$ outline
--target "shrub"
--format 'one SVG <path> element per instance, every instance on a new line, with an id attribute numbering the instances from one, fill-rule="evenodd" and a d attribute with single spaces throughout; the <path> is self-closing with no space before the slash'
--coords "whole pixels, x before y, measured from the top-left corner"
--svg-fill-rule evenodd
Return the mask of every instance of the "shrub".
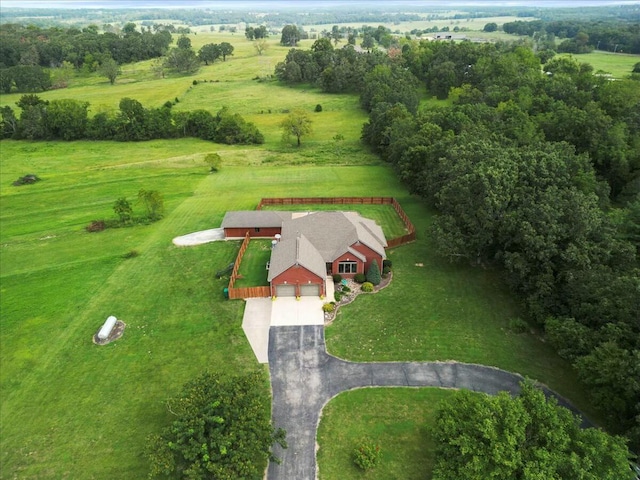
<path id="1" fill-rule="evenodd" d="M 345 293 L 351 292 L 351 288 L 346 285 L 343 285 L 341 289 L 342 292 Z"/>
<path id="2" fill-rule="evenodd" d="M 192 83 L 194 86 L 197 85 L 198 85 L 198 81 L 194 79 Z"/>
<path id="3" fill-rule="evenodd" d="M 322 307 L 323 312 L 329 313 L 334 311 L 335 309 L 335 305 L 331 303 L 324 303 Z"/>
<path id="4" fill-rule="evenodd" d="M 33 184 L 41 180 L 37 175 L 31 174 L 29 174 L 19 178 L 11 184 L 14 186 L 19 186 Z"/>
<path id="5" fill-rule="evenodd" d="M 315 107 L 315 112 L 320 113 L 318 112 L 322 112 L 323 109 L 321 104 L 317 104 Z"/>
<path id="6" fill-rule="evenodd" d="M 334 284 L 335 283 L 340 283 L 342 279 L 342 276 L 339 274 L 333 274 L 332 276 Z"/>
<path id="7" fill-rule="evenodd" d="M 384 259 L 382 265 L 383 269 L 387 268 L 390 269 L 392 268 L 392 261 L 388 259 Z"/>
<path id="8" fill-rule="evenodd" d="M 365 292 L 369 293 L 374 291 L 374 285 L 370 282 L 366 282 L 362 284 L 361 289 L 364 293 Z"/>
<path id="9" fill-rule="evenodd" d="M 366 280 L 366 275 L 363 273 L 357 273 L 353 278 L 356 283 L 360 283 L 361 284 L 365 282 Z"/>
<path id="10" fill-rule="evenodd" d="M 377 261 L 374 259 L 371 263 L 367 272 L 366 277 L 367 281 L 374 285 L 378 285 L 381 281 L 381 275 L 379 267 Z"/>
<path id="11" fill-rule="evenodd" d="M 91 233 L 94 232 L 99 232 L 105 230 L 106 226 L 104 221 L 102 220 L 94 220 L 86 227 L 86 231 Z"/>
<path id="12" fill-rule="evenodd" d="M 339 302 L 344 295 L 341 291 L 335 291 L 334 296 L 335 301 L 338 302 Z"/>
<path id="13" fill-rule="evenodd" d="M 354 451 L 354 463 L 361 469 L 365 471 L 375 467 L 379 463 L 380 457 L 380 446 L 369 439 L 363 439 L 358 447 Z"/>
<path id="14" fill-rule="evenodd" d="M 518 317 L 514 318 L 512 318 L 509 322 L 509 328 L 512 332 L 517 334 L 524 333 L 528 330 L 528 324 L 522 319 Z"/>

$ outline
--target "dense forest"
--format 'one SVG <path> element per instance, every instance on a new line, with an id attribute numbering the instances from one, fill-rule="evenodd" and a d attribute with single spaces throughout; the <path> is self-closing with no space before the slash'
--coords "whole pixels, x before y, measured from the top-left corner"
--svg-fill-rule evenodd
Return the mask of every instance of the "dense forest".
<path id="1" fill-rule="evenodd" d="M 359 91 L 362 106 L 371 113 L 361 138 L 393 166 L 410 191 L 420 196 L 439 212 L 431 233 L 438 251 L 451 261 L 466 262 L 481 268 L 500 268 L 534 321 L 544 328 L 547 338 L 562 356 L 570 360 L 592 393 L 594 402 L 607 414 L 613 431 L 626 433 L 636 451 L 640 450 L 640 264 L 640 91 L 637 80 L 610 81 L 594 74 L 592 67 L 569 58 L 553 58 L 543 66 L 531 48 L 515 45 L 413 41 L 385 55 L 379 52 L 357 53 L 351 46 L 335 50 L 327 39 L 320 39 L 309 50 L 291 49 L 285 62 L 276 66 L 276 75 L 285 82 L 313 82 L 327 92 Z M 424 91 L 431 95 L 452 100 L 450 107 L 419 109 L 420 99 Z"/>

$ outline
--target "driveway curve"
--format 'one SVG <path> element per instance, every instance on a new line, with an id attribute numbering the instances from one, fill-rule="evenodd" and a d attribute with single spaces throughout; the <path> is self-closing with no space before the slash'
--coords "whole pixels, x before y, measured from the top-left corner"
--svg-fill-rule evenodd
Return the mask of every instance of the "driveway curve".
<path id="1" fill-rule="evenodd" d="M 342 360 L 330 355 L 326 351 L 323 325 L 305 326 L 282 326 L 270 328 L 268 352 L 272 391 L 272 420 L 275 427 L 286 429 L 288 448 L 275 447 L 274 454 L 281 460 L 280 464 L 270 463 L 267 474 L 268 480 L 312 480 L 317 478 L 316 463 L 316 433 L 322 408 L 332 398 L 341 392 L 357 388 L 402 386 L 407 387 L 430 387 L 465 389 L 494 395 L 503 390 L 517 395 L 522 376 L 491 367 L 453 362 L 401 362 L 355 363 Z M 558 403 L 578 413 L 566 400 L 547 389 L 543 389 L 546 395 L 552 395 L 558 398 Z M 585 419 L 585 426 L 591 425 Z"/>

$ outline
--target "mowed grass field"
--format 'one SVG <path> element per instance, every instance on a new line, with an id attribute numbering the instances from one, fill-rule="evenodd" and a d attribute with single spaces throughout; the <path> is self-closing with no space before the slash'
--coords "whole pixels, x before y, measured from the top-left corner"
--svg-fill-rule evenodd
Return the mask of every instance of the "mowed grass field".
<path id="1" fill-rule="evenodd" d="M 324 94 L 311 87 L 294 88 L 252 80 L 268 68 L 244 38 L 238 40 L 235 57 L 205 68 L 193 77 L 148 80 L 142 65 L 126 67 L 130 77 L 114 91 L 107 84 L 91 85 L 95 79 L 80 79 L 68 89 L 42 93 L 43 98 L 83 98 L 116 109 L 119 99 L 128 95 L 153 108 L 178 95 L 177 109 L 205 108 L 213 112 L 225 105 L 255 122 L 266 138 L 265 146 L 223 146 L 193 139 L 136 143 L 96 142 L 0 142 L 0 392 L 1 410 L 0 469 L 3 478 L 144 478 L 147 474 L 144 446 L 147 435 L 158 431 L 172 419 L 164 404 L 184 383 L 206 369 L 230 373 L 258 368 L 265 375 L 264 394 L 268 395 L 268 368 L 257 364 L 241 328 L 243 301 L 225 301 L 222 294 L 227 279 L 216 280 L 214 273 L 234 261 L 240 242 L 218 242 L 184 249 L 171 245 L 175 236 L 219 226 L 226 210 L 253 209 L 261 197 L 290 196 L 395 196 L 418 228 L 417 242 L 388 252 L 394 264 L 394 280 L 387 289 L 343 307 L 327 333 L 329 351 L 354 360 L 458 360 L 485 363 L 525 374 L 548 384 L 588 412 L 589 408 L 570 368 L 533 334 L 514 335 L 509 329 L 509 320 L 523 313 L 499 280 L 499 273 L 452 265 L 435 257 L 427 232 L 433 215 L 418 199 L 409 195 L 390 169 L 359 144 L 360 129 L 367 116 L 359 110 L 357 96 Z M 160 190 L 165 197 L 166 217 L 155 224 L 89 234 L 83 229 L 91 220 L 113 217 L 112 205 L 119 196 L 133 200 L 139 188 Z M 312 115 L 314 131 L 299 149 L 281 143 L 278 125 L 286 110 L 298 105 L 311 110 L 320 102 L 324 112 Z M 123 339 L 98 348 L 90 341 L 108 315 L 115 315 L 127 324 Z M 223 170 L 210 176 L 202 158 L 213 151 L 223 156 Z M 325 452 L 349 449 L 350 438 L 342 437 L 320 443 Z M 377 409 L 388 424 L 400 404 L 379 400 Z M 10 182 L 30 172 L 44 179 L 33 186 L 13 187 Z M 286 50 L 274 45 L 268 52 L 271 63 L 285 56 Z M 192 35 L 204 43 L 224 41 L 218 35 Z M 395 478 L 407 478 L 404 462 L 395 462 Z M 370 401 L 358 396 L 349 408 L 356 412 Z M 404 439 L 410 444 L 421 441 L 419 428 Z M 20 96 L 2 95 L 0 104 L 13 104 Z M 357 416 L 345 429 L 361 428 Z M 424 418 L 429 417 L 429 402 L 424 401 Z M 260 252 L 256 252 L 256 265 L 263 262 Z M 193 78 L 209 80 L 193 85 Z M 346 138 L 335 142 L 337 132 Z"/>
<path id="2" fill-rule="evenodd" d="M 593 66 L 595 72 L 602 72 L 610 74 L 617 79 L 625 78 L 630 76 L 635 64 L 640 62 L 640 55 L 635 55 L 620 53 L 616 53 L 600 51 L 596 51 L 586 54 L 575 54 L 577 55 L 564 54 L 560 55 L 573 58 L 581 63 L 587 63 Z"/>

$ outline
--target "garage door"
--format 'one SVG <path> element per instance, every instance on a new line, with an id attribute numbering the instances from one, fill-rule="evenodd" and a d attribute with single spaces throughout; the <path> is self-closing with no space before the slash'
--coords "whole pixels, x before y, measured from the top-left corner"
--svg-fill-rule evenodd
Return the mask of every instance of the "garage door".
<path id="1" fill-rule="evenodd" d="M 303 285 L 299 288 L 301 288 L 301 296 L 320 296 L 319 285 Z"/>
<path id="2" fill-rule="evenodd" d="M 291 297 L 295 296 L 295 285 L 286 285 L 282 284 L 284 285 L 277 285 L 276 288 L 276 296 L 279 297 Z"/>

